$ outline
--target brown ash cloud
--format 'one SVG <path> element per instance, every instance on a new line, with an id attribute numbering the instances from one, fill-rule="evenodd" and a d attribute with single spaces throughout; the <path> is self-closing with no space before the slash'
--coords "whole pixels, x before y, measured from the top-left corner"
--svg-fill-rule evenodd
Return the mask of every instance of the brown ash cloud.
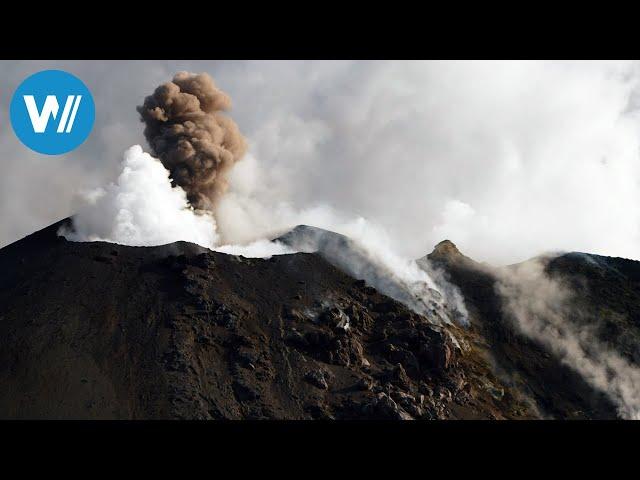
<path id="1" fill-rule="evenodd" d="M 228 189 L 227 174 L 235 163 L 242 158 L 246 150 L 246 142 L 235 122 L 224 113 L 231 108 L 231 98 L 216 86 L 211 76 L 205 73 L 199 74 L 180 72 L 175 75 L 172 81 L 160 85 L 153 94 L 145 98 L 143 105 L 136 107 L 145 126 L 144 134 L 154 154 L 170 172 L 173 184 L 182 187 L 186 192 L 190 204 L 197 209 L 212 210 L 219 198 Z"/>

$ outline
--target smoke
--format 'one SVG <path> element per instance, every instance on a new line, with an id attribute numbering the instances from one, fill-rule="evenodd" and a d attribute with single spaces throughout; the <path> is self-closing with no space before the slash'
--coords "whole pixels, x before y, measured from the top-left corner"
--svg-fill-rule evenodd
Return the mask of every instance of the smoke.
<path id="1" fill-rule="evenodd" d="M 424 270 L 420 268 L 415 261 L 402 258 L 389 249 L 384 242 L 384 232 L 379 231 L 363 219 L 358 219 L 348 224 L 331 228 L 340 231 L 351 234 L 345 235 L 313 226 L 300 225 L 277 239 L 283 243 L 303 252 L 317 252 L 329 262 L 353 278 L 365 280 L 367 284 L 376 288 L 379 292 L 400 302 L 416 312 L 426 316 L 433 324 L 451 323 L 451 311 L 438 287 Z"/>
<path id="2" fill-rule="evenodd" d="M 425 256 L 416 261 L 417 266 L 423 270 L 435 284 L 437 289 L 443 297 L 444 301 L 448 306 L 456 323 L 465 326 L 469 326 L 468 312 L 463 294 L 457 286 L 450 282 L 448 275 L 444 269 L 434 266 Z"/>
<path id="3" fill-rule="evenodd" d="M 545 346 L 564 363 L 577 372 L 593 387 L 605 393 L 617 407 L 620 417 L 630 419 L 640 419 L 640 370 L 601 342 L 589 326 L 593 324 L 589 317 L 596 314 L 580 304 L 580 300 L 576 294 L 568 285 L 545 274 L 543 261 L 533 260 L 506 269 L 496 270 L 499 280 L 496 288 L 503 300 L 507 311 L 516 326 L 521 332 Z"/>
<path id="4" fill-rule="evenodd" d="M 464 300 L 457 287 L 450 283 L 440 272 L 427 268 L 413 259 L 406 258 L 394 251 L 388 232 L 381 227 L 370 222 L 363 218 L 359 218 L 351 222 L 341 225 L 332 225 L 333 229 L 347 236 L 366 252 L 366 263 L 356 256 L 347 259 L 349 269 L 385 294 L 400 301 L 418 313 L 422 314 L 435 321 L 447 323 L 455 322 L 466 326 L 468 315 Z M 377 267 L 376 272 L 369 272 L 369 262 Z"/>
<path id="5" fill-rule="evenodd" d="M 173 182 L 185 190 L 188 200 L 195 208 L 211 210 L 217 201 L 227 188 L 226 174 L 245 152 L 246 143 L 234 121 L 222 113 L 231 107 L 231 98 L 217 88 L 212 78 L 207 73 L 197 74 L 181 72 L 174 76 L 172 81 L 159 86 L 152 95 L 148 96 L 138 110 L 146 126 L 144 134 L 153 152 L 170 172 Z"/>
<path id="6" fill-rule="evenodd" d="M 160 245 L 182 240 L 191 242 L 213 249 L 218 241 L 214 217 L 208 212 L 196 211 L 188 204 L 186 194 L 180 186 L 172 188 L 169 177 L 169 173 L 158 160 L 145 153 L 140 146 L 136 145 L 126 150 L 122 164 L 122 171 L 116 181 L 103 188 L 93 189 L 80 194 L 76 201 L 76 213 L 73 218 L 73 231 L 61 231 L 67 239 L 77 241 L 102 241 L 137 246 Z"/>
<path id="7" fill-rule="evenodd" d="M 252 258 L 268 258 L 274 255 L 296 253 L 293 249 L 278 242 L 261 239 L 242 245 L 220 245 L 215 219 L 211 212 L 195 209 L 189 204 L 185 191 L 179 186 L 172 186 L 169 173 L 159 160 L 144 152 L 138 144 L 126 150 L 121 166 L 121 172 L 116 181 L 107 186 L 80 192 L 75 199 L 76 206 L 71 229 L 63 227 L 59 234 L 72 241 L 103 241 L 133 246 L 155 246 L 181 241 L 191 242 L 224 253 Z"/>
<path id="8" fill-rule="evenodd" d="M 215 211 L 221 238 L 228 243 L 244 243 L 267 237 L 274 237 L 297 225 L 308 225 L 346 236 L 352 242 L 347 245 L 342 241 L 329 236 L 307 231 L 306 243 L 299 236 L 292 245 L 295 249 L 303 251 L 318 251 L 322 243 L 321 253 L 332 262 L 354 277 L 363 279 L 383 293 L 403 303 L 418 313 L 427 314 L 433 319 L 438 318 L 446 322 L 452 319 L 461 324 L 467 324 L 467 312 L 464 300 L 458 289 L 447 280 L 441 272 L 431 269 L 428 264 L 420 265 L 414 260 L 399 254 L 387 229 L 375 222 L 360 216 L 350 216 L 339 211 L 327 204 L 318 204 L 305 208 L 299 208 L 282 199 L 270 182 L 263 180 L 271 178 L 253 155 L 247 154 L 243 160 L 235 165 L 229 177 L 230 189 L 220 200 Z"/>
<path id="9" fill-rule="evenodd" d="M 275 255 L 281 255 L 295 253 L 297 251 L 279 242 L 273 242 L 266 239 L 260 239 L 245 245 L 225 245 L 214 248 L 216 251 L 232 255 L 241 256 L 248 258 L 269 258 Z"/>

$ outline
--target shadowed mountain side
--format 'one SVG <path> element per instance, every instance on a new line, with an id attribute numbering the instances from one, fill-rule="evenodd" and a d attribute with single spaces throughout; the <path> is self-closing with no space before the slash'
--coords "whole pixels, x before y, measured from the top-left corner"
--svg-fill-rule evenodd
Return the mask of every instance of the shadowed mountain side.
<path id="1" fill-rule="evenodd" d="M 617 418 L 617 409 L 605 395 L 588 384 L 581 376 L 537 342 L 520 333 L 505 313 L 505 307 L 497 289 L 499 269 L 478 263 L 461 254 L 452 242 L 444 241 L 437 246 L 432 253 L 417 261 L 422 264 L 429 261 L 433 267 L 444 269 L 448 279 L 462 290 L 469 312 L 470 324 L 469 334 L 476 337 L 474 343 L 478 351 L 483 351 L 487 360 L 494 363 L 494 369 L 503 382 L 510 385 L 524 397 L 531 400 L 532 408 L 537 407 L 542 416 L 556 418 Z M 553 277 L 560 275 L 572 277 L 574 281 L 580 283 L 576 267 L 571 259 L 579 254 L 568 254 L 550 260 L 546 272 Z M 619 308 L 618 302 L 624 289 L 626 278 L 613 283 L 606 282 L 614 308 Z M 605 297 L 592 291 L 591 304 L 586 308 L 594 308 L 598 305 L 605 306 Z M 637 310 L 640 303 L 640 296 L 636 296 L 629 304 L 629 308 Z M 587 276 L 591 277 L 593 272 L 587 272 Z"/>
<path id="2" fill-rule="evenodd" d="M 562 279 L 578 294 L 584 308 L 597 314 L 589 318 L 596 338 L 617 351 L 630 363 L 640 366 L 640 262 L 628 259 L 573 252 L 549 259 L 546 270 L 550 277 Z"/>

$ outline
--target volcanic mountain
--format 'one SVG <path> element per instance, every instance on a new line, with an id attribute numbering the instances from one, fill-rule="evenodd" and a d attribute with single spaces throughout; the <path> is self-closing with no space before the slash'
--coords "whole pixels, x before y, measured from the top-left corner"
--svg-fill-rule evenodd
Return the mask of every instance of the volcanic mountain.
<path id="1" fill-rule="evenodd" d="M 425 290 L 427 303 L 417 305 L 404 285 L 379 267 L 347 237 L 302 225 L 277 239 L 302 252 L 259 259 L 223 254 L 184 241 L 156 247 L 132 247 L 102 242 L 72 243 L 57 234 L 68 218 L 0 250 L 0 418 L 51 419 L 421 419 L 616 418 L 617 408 L 608 398 L 541 345 L 514 330 L 496 293 L 496 274 L 460 254 L 449 241 L 420 261 L 429 270 L 437 269 L 463 292 L 471 322 L 465 326 L 445 321 L 448 313 L 433 288 Z M 612 314 L 601 333 L 633 361 L 637 361 L 638 315 L 640 308 L 640 263 L 599 257 L 594 265 L 575 253 L 550 259 L 548 273 L 589 279 L 587 300 Z"/>

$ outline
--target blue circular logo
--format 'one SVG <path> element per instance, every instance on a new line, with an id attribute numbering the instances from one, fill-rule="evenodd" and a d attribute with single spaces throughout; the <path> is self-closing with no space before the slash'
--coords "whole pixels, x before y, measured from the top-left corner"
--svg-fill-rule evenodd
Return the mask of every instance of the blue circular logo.
<path id="1" fill-rule="evenodd" d="M 15 133 L 22 143 L 36 152 L 49 155 L 58 155 L 72 151 L 85 141 L 92 129 L 95 118 L 95 107 L 92 95 L 84 83 L 72 74 L 58 70 L 45 70 L 32 75 L 23 81 L 14 93 L 10 106 L 10 118 Z"/>

